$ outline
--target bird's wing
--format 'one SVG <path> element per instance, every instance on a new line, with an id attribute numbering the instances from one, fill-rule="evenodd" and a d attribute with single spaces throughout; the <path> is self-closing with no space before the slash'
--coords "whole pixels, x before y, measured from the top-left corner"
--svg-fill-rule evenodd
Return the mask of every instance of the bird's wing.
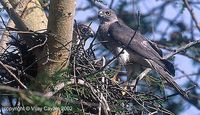
<path id="1" fill-rule="evenodd" d="M 149 43 L 154 50 L 162 57 L 163 57 L 163 55 L 162 51 L 158 46 L 157 44 L 153 42 L 148 40 Z"/>
<path id="2" fill-rule="evenodd" d="M 147 40 L 139 33 L 134 33 L 136 32 L 124 24 L 122 23 L 116 22 L 112 24 L 111 24 L 108 30 L 108 35 L 111 37 L 108 39 L 114 39 L 112 40 L 118 43 L 121 43 L 124 47 L 129 49 L 135 53 L 146 59 L 150 59 L 162 67 L 166 70 L 172 75 L 174 76 L 175 74 L 174 66 L 168 61 L 163 59 L 160 52 L 159 51 L 156 47 Z"/>
<path id="3" fill-rule="evenodd" d="M 145 39 L 141 34 L 137 33 L 133 30 L 124 24 L 120 24 L 119 22 L 114 22 L 116 23 L 111 24 L 108 31 L 108 35 L 110 35 L 110 38 L 114 40 L 116 40 L 116 42 L 120 42 L 123 45 L 129 49 L 133 51 L 139 55 L 145 58 L 150 59 L 156 62 L 162 59 L 162 58 L 156 50 L 149 44 L 148 40 Z M 130 45 L 129 43 L 130 41 Z"/>

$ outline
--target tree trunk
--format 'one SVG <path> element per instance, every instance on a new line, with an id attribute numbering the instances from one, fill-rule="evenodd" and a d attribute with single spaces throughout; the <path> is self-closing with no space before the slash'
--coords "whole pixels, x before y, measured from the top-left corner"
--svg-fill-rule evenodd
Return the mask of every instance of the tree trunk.
<path id="1" fill-rule="evenodd" d="M 49 35 L 46 47 L 46 53 L 48 54 L 43 61 L 46 61 L 45 65 L 44 63 L 38 66 L 42 67 L 38 69 L 39 75 L 38 73 L 38 77 L 42 77 L 43 78 L 47 77 L 52 77 L 54 73 L 60 70 L 66 69 L 67 65 L 67 62 L 70 56 L 70 51 L 72 38 L 73 30 L 73 26 L 75 11 L 75 1 L 73 0 L 51 0 L 50 3 L 50 7 L 48 23 L 48 31 Z M 46 80 L 44 80 L 44 83 L 41 84 L 46 85 L 48 85 Z M 41 55 L 41 57 L 43 56 L 44 58 L 44 55 Z"/>

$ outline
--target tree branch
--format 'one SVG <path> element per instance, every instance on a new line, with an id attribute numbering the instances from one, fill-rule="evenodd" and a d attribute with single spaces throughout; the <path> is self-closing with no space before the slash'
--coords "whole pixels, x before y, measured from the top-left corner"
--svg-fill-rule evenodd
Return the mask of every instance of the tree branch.
<path id="1" fill-rule="evenodd" d="M 190 6 L 188 2 L 188 0 L 183 0 L 184 4 L 188 10 L 192 18 L 195 23 L 195 24 L 199 31 L 200 31 L 200 24 L 198 24 L 198 22 L 192 8 Z"/>
<path id="2" fill-rule="evenodd" d="M 20 85 L 25 89 L 27 89 L 27 87 L 16 77 L 14 73 L 12 73 L 0 60 L 0 64 L 7 72 L 8 70 L 8 72 Z"/>
<path id="3" fill-rule="evenodd" d="M 11 19 L 12 19 L 15 24 L 17 28 L 23 31 L 24 31 L 28 29 L 24 22 L 22 20 L 18 13 L 16 12 L 8 0 L 1 0 L 1 3 L 9 15 Z"/>
<path id="4" fill-rule="evenodd" d="M 23 13 L 23 12 L 30 1 L 31 0 L 20 0 L 22 1 L 15 0 L 11 1 L 13 0 L 9 0 L 13 7 L 14 8 L 15 8 L 16 13 L 21 17 Z M 1 45 L 0 49 L 0 53 L 3 53 L 6 48 L 7 50 L 7 45 L 6 45 L 9 41 L 10 43 L 11 38 L 8 37 L 9 33 L 9 32 L 5 30 L 3 33 L 2 38 L 1 36 L 0 47 Z M 7 27 L 13 27 L 14 29 L 15 23 L 13 22 L 14 21 L 10 19 L 7 24 Z"/>

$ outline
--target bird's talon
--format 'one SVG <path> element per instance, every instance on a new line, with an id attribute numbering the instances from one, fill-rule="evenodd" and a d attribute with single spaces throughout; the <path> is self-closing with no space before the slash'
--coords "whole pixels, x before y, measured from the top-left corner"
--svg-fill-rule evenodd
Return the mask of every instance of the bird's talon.
<path id="1" fill-rule="evenodd" d="M 127 86 L 126 86 L 122 88 L 122 92 L 121 92 L 123 96 L 126 94 L 127 90 Z"/>
<path id="2" fill-rule="evenodd" d="M 111 79 L 111 80 L 113 83 L 117 83 L 118 84 L 119 83 L 118 78 L 117 76 L 113 76 Z"/>
<path id="3" fill-rule="evenodd" d="M 127 93 L 128 89 L 128 82 L 126 82 L 125 82 L 123 87 L 122 85 L 122 91 L 121 92 L 123 96 Z"/>

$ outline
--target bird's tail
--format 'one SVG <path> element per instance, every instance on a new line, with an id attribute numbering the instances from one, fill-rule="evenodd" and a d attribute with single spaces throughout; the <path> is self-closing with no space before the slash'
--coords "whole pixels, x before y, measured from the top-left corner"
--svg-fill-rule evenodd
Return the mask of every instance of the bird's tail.
<path id="1" fill-rule="evenodd" d="M 174 65 L 170 62 L 167 60 L 163 59 L 162 61 L 164 65 L 164 66 L 166 69 L 170 74 L 170 75 L 175 76 L 175 72 Z"/>
<path id="2" fill-rule="evenodd" d="M 179 85 L 172 79 L 172 77 L 169 72 L 165 70 L 165 69 L 155 62 L 154 61 L 150 61 L 151 64 L 156 71 L 160 74 L 162 78 L 166 80 L 173 88 L 185 98 L 188 98 L 188 96 L 185 91 L 183 91 Z"/>
<path id="3" fill-rule="evenodd" d="M 158 60 L 153 60 L 158 64 L 166 71 L 170 74 L 170 75 L 175 76 L 175 72 L 174 65 L 172 63 L 165 59 L 162 59 Z M 150 62 L 149 61 L 149 63 L 150 63 Z"/>

